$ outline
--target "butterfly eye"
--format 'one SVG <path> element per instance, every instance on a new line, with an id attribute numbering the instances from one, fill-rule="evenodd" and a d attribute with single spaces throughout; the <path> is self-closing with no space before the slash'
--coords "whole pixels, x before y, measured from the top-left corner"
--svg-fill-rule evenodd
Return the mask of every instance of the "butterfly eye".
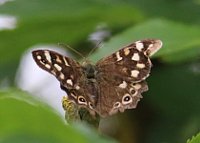
<path id="1" fill-rule="evenodd" d="M 129 94 L 125 94 L 122 99 L 122 103 L 124 104 L 128 104 L 132 102 L 132 98 Z"/>
<path id="2" fill-rule="evenodd" d="M 87 105 L 85 98 L 83 96 L 79 96 L 78 98 L 78 102 L 81 104 L 83 104 Z"/>

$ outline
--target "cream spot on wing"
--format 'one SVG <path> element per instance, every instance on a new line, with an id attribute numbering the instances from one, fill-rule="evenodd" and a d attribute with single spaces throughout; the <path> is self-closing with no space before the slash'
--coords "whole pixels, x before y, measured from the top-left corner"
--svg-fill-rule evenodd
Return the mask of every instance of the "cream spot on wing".
<path id="1" fill-rule="evenodd" d="M 88 104 L 90 109 L 94 109 L 93 106 L 93 105 L 90 101 Z"/>
<path id="2" fill-rule="evenodd" d="M 79 88 L 81 87 L 77 85 L 75 88 L 77 90 L 81 89 Z"/>
<path id="3" fill-rule="evenodd" d="M 67 79 L 67 83 L 72 86 L 73 84 L 72 80 L 71 79 Z"/>
<path id="4" fill-rule="evenodd" d="M 38 55 L 37 58 L 39 60 L 41 60 L 42 59 L 40 55 Z"/>
<path id="5" fill-rule="evenodd" d="M 153 46 L 153 44 L 150 44 L 148 48 L 152 48 Z"/>
<path id="6" fill-rule="evenodd" d="M 123 60 L 122 59 L 122 58 L 119 53 L 120 52 L 116 52 L 117 61 Z"/>
<path id="7" fill-rule="evenodd" d="M 137 67 L 141 69 L 145 67 L 145 64 L 141 63 L 137 63 L 136 66 Z"/>
<path id="8" fill-rule="evenodd" d="M 132 86 L 137 90 L 138 90 L 142 87 L 141 84 L 138 83 Z"/>
<path id="9" fill-rule="evenodd" d="M 137 78 L 139 73 L 139 71 L 137 70 L 132 70 L 131 72 L 131 76 Z"/>
<path id="10" fill-rule="evenodd" d="M 77 99 L 77 96 L 75 94 L 71 93 L 69 94 L 76 99 Z"/>
<path id="11" fill-rule="evenodd" d="M 124 50 L 124 54 L 127 56 L 128 54 L 129 56 L 130 50 L 129 48 L 125 48 Z"/>
<path id="12" fill-rule="evenodd" d="M 63 70 L 62 69 L 62 67 L 57 64 L 54 64 L 54 67 L 59 71 Z"/>
<path id="13" fill-rule="evenodd" d="M 139 54 L 138 53 L 134 53 L 132 57 L 132 60 L 137 61 L 141 60 L 140 59 Z"/>
<path id="14" fill-rule="evenodd" d="M 64 80 L 65 77 L 63 73 L 60 73 L 59 78 L 60 76 L 60 79 Z"/>
<path id="15" fill-rule="evenodd" d="M 70 66 L 64 56 L 63 58 L 64 62 L 66 66 Z"/>
<path id="16" fill-rule="evenodd" d="M 74 77 L 71 73 L 70 77 L 73 81 Z"/>
<path id="17" fill-rule="evenodd" d="M 49 69 L 52 67 L 48 64 L 45 64 L 45 66 L 48 70 Z"/>
<path id="18" fill-rule="evenodd" d="M 121 88 L 126 88 L 127 87 L 127 83 L 124 81 L 118 86 Z"/>
<path id="19" fill-rule="evenodd" d="M 51 57 L 49 51 L 44 51 L 44 54 L 48 62 L 51 63 Z"/>
<path id="20" fill-rule="evenodd" d="M 136 44 L 136 48 L 140 51 L 144 48 L 143 42 L 142 44 L 139 40 L 138 42 L 134 43 Z"/>
<path id="21" fill-rule="evenodd" d="M 58 63 L 62 63 L 62 62 L 59 56 L 56 56 L 56 60 Z"/>
<path id="22" fill-rule="evenodd" d="M 156 40 L 154 41 L 155 43 L 154 44 L 150 44 L 147 51 L 147 55 L 151 56 L 157 52 L 162 46 L 162 41 L 160 40 Z"/>

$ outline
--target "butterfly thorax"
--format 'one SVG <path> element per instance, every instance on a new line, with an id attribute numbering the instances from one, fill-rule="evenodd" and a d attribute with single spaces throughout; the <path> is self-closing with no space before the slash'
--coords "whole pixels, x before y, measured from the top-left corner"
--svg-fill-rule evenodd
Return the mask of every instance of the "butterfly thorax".
<path id="1" fill-rule="evenodd" d="M 87 79 L 94 80 L 95 80 L 97 73 L 97 71 L 96 66 L 90 63 L 86 62 L 85 62 L 81 65 L 83 66 L 83 70 Z"/>

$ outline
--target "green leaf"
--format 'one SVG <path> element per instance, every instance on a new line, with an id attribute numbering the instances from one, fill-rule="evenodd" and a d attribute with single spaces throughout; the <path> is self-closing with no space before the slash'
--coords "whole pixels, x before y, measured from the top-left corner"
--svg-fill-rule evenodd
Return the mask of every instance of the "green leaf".
<path id="1" fill-rule="evenodd" d="M 50 107 L 35 99 L 31 96 L 24 92 L 14 89 L 13 90 L 3 91 L 0 92 L 0 142 L 6 143 L 11 142 L 19 143 L 26 142 L 52 143 L 55 142 L 60 143 L 64 143 L 68 142 L 73 143 L 84 142 L 82 143 L 95 142 L 107 142 L 109 143 L 114 142 L 113 140 L 104 138 L 99 136 L 96 131 L 82 124 L 71 125 L 67 125 L 64 121 L 64 117 L 58 116 L 55 111 L 53 111 Z"/>
<path id="2" fill-rule="evenodd" d="M 3 13 L 16 15 L 17 21 L 18 21 L 16 29 L 11 31 L 0 31 L 0 48 L 1 46 L 0 52 L 2 55 L 0 58 L 0 64 L 19 58 L 20 54 L 26 49 L 35 44 L 45 43 L 56 44 L 60 42 L 70 44 L 74 43 L 81 42 L 82 39 L 86 40 L 88 35 L 94 30 L 99 23 L 105 23 L 111 26 L 118 25 L 131 25 L 129 24 L 140 20 L 142 16 L 137 10 L 130 6 L 126 3 L 120 2 L 111 7 L 105 4 L 105 1 L 94 2 L 90 0 L 82 1 L 81 0 L 75 1 L 67 1 L 63 0 L 59 1 L 55 6 L 55 1 L 43 0 L 45 1 L 34 0 L 30 1 L 22 0 L 14 1 L 2 6 L 0 12 Z M 124 17 L 123 20 L 119 20 L 118 16 Z M 102 12 L 102 6 L 104 6 L 104 10 Z M 16 46 L 13 49 L 13 43 Z M 114 15 L 118 15 L 117 17 Z M 131 16 L 132 18 L 128 18 Z M 6 51 L 10 51 L 9 53 Z"/>
<path id="3" fill-rule="evenodd" d="M 200 54 L 200 39 L 199 41 L 200 33 L 200 27 L 198 26 L 185 25 L 180 23 L 165 20 L 161 19 L 154 19 L 130 28 L 115 36 L 113 36 L 111 40 L 103 45 L 103 48 L 98 51 L 97 53 L 92 56 L 92 58 L 96 61 L 102 57 L 104 57 L 119 49 L 119 48 L 137 40 L 144 39 L 152 38 L 161 39 L 163 42 L 163 48 L 153 57 L 158 57 L 160 58 L 165 62 L 173 63 L 189 61 L 192 60 L 197 59 Z"/>
<path id="4" fill-rule="evenodd" d="M 192 139 L 190 139 L 186 142 L 189 143 L 200 143 L 200 133 L 196 134 L 198 135 L 192 137 Z"/>
<path id="5" fill-rule="evenodd" d="M 150 126 L 149 127 L 148 132 L 149 134 L 147 138 L 146 143 L 153 143 L 166 142 L 175 143 L 179 142 L 181 143 L 187 141 L 188 137 L 199 131 L 200 123 L 200 112 L 199 108 L 200 102 L 199 90 L 200 84 L 200 63 L 196 62 L 184 64 L 172 65 L 167 65 L 163 66 L 153 62 L 154 66 L 152 69 L 151 76 L 147 80 L 149 88 L 148 92 L 144 94 L 144 97 L 140 104 L 143 107 L 145 101 L 148 106 L 146 108 L 147 111 L 152 110 L 148 115 L 152 120 L 150 123 L 144 119 L 142 122 L 148 122 Z M 143 127 L 146 129 L 146 126 Z M 141 112 L 137 110 L 139 113 Z"/>
<path id="6" fill-rule="evenodd" d="M 55 1 L 51 0 L 42 0 L 44 1 L 36 0 L 18 0 L 16 1 L 12 1 L 0 6 L 0 14 L 8 14 L 16 16 L 17 22 L 16 29 L 12 30 L 8 30 L 0 31 L 0 54 L 1 52 L 0 61 L 0 67 L 1 71 L 0 75 L 0 79 L 4 78 L 8 76 L 14 79 L 14 75 L 17 68 L 17 65 L 23 52 L 27 49 L 33 46 L 45 44 L 57 45 L 59 43 L 65 43 L 76 49 L 86 52 L 90 48 L 81 43 L 86 43 L 88 36 L 95 30 L 98 25 L 103 23 L 108 26 L 111 31 L 120 30 L 128 26 L 136 23 L 143 20 L 143 14 L 131 5 L 129 3 L 117 0 L 118 1 L 113 1 L 101 0 L 103 1 L 83 0 L 85 1 L 79 0 L 74 1 L 68 0 L 61 0 L 55 3 Z M 115 3 L 113 6 L 113 2 Z"/>

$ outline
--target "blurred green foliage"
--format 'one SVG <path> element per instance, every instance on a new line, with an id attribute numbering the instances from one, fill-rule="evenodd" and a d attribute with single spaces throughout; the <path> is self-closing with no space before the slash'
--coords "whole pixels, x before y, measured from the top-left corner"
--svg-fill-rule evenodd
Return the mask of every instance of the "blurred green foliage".
<path id="1" fill-rule="evenodd" d="M 64 120 L 59 117 L 51 108 L 36 100 L 26 93 L 20 91 L 15 89 L 11 90 L 5 91 L 0 92 L 0 115 L 1 113 L 0 122 L 0 127 L 1 125 L 0 134 L 0 142 L 5 143 L 17 143 L 28 142 L 35 143 L 33 142 L 46 143 L 64 143 L 68 142 L 73 143 L 81 142 L 85 143 L 92 142 L 98 142 L 100 143 L 105 142 L 109 142 L 111 143 L 115 141 L 107 139 L 101 138 L 93 131 L 95 130 L 90 128 L 83 125 L 74 125 L 73 127 L 66 124 Z"/>
<path id="2" fill-rule="evenodd" d="M 0 87 L 6 79 L 11 85 L 5 89 L 2 88 L 0 94 L 0 142 L 8 143 L 15 142 L 52 142 L 115 142 L 115 141 L 101 136 L 89 127 L 77 124 L 70 126 L 65 124 L 63 120 L 48 106 L 42 103 L 16 88 L 14 82 L 16 72 L 22 53 L 32 46 L 43 44 L 50 44 L 65 43 L 76 49 L 85 53 L 91 50 L 92 45 L 87 41 L 88 36 L 92 33 L 99 24 L 105 23 L 112 34 L 108 41 L 102 44 L 104 45 L 89 57 L 92 61 L 96 61 L 103 57 L 112 53 L 121 47 L 139 39 L 154 38 L 163 40 L 163 47 L 153 58 L 153 69 L 151 75 L 148 79 L 149 91 L 143 95 L 144 97 L 136 110 L 129 110 L 122 114 L 117 114 L 118 122 L 118 126 L 113 128 L 117 130 L 112 134 L 106 133 L 122 143 L 142 142 L 143 143 L 159 143 L 163 142 L 178 143 L 185 142 L 200 131 L 200 93 L 199 89 L 200 85 L 200 62 L 199 58 L 200 54 L 200 0 L 191 1 L 187 0 L 156 0 L 152 1 L 144 0 L 139 1 L 135 0 L 62 0 L 58 1 L 48 0 L 39 1 L 39 0 L 19 0 L 12 1 L 0 6 L 0 14 L 9 14 L 17 17 L 17 29 L 11 30 L 4 30 L 0 31 Z M 197 134 L 197 138 L 192 139 L 189 143 L 193 143 L 200 142 Z"/>
<path id="3" fill-rule="evenodd" d="M 200 139 L 200 133 L 198 134 L 197 135 L 192 137 L 192 139 L 188 140 L 187 143 L 199 143 Z"/>

